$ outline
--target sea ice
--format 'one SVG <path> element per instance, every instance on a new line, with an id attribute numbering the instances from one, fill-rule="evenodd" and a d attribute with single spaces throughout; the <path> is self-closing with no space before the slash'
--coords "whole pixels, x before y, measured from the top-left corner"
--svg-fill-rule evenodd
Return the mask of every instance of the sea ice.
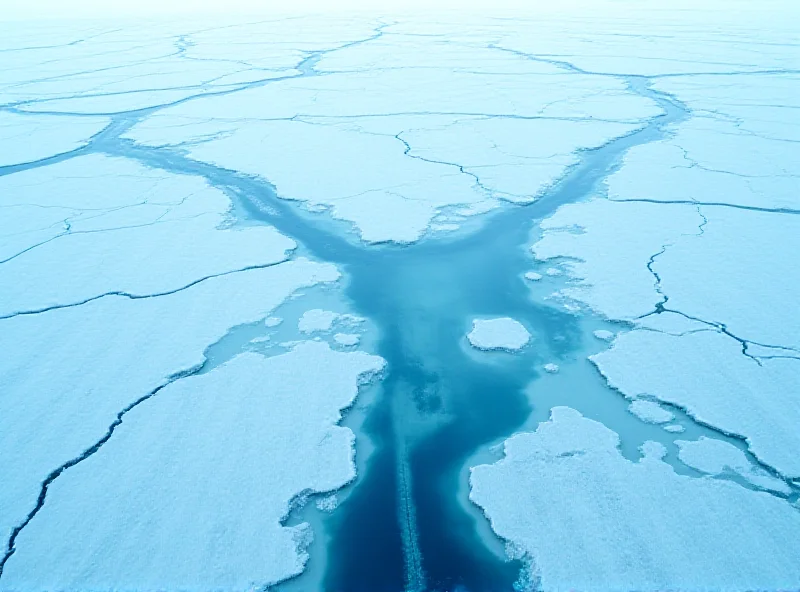
<path id="1" fill-rule="evenodd" d="M 553 408 L 550 421 L 541 424 L 535 433 L 520 433 L 505 442 L 505 458 L 494 464 L 472 468 L 470 499 L 484 510 L 495 532 L 509 542 L 514 554 L 528 556 L 541 590 L 692 590 L 793 589 L 800 586 L 800 539 L 785 534 L 800 531 L 800 514 L 787 502 L 766 493 L 752 491 L 727 481 L 679 476 L 661 458 L 666 451 L 660 443 L 648 442 L 642 448 L 644 456 L 640 462 L 630 462 L 619 452 L 619 437 L 600 423 L 587 419 L 568 407 Z"/>
<path id="2" fill-rule="evenodd" d="M 641 399 L 636 399 L 629 404 L 629 411 L 635 415 L 640 419 L 648 423 L 659 424 L 668 423 L 674 419 L 674 414 L 654 402 Z"/>
<path id="3" fill-rule="evenodd" d="M 606 330 L 599 329 L 601 330 L 594 330 L 593 335 L 598 339 L 604 341 L 610 341 L 614 339 L 615 335 L 613 332 Z"/>
<path id="4" fill-rule="evenodd" d="M 492 319 L 473 319 L 473 326 L 467 337 L 473 347 L 483 350 L 498 350 L 515 351 L 520 349 L 530 341 L 530 334 L 521 323 L 508 317 Z"/>
<path id="5" fill-rule="evenodd" d="M 322 332 L 329 331 L 334 323 L 341 315 L 331 311 L 327 311 L 320 309 L 313 309 L 303 313 L 298 322 L 298 328 L 300 332 L 308 334 L 319 331 Z"/>
<path id="6" fill-rule="evenodd" d="M 679 424 L 671 424 L 669 425 L 665 425 L 663 429 L 668 432 L 673 433 L 681 433 L 685 431 L 685 427 Z"/>
<path id="7" fill-rule="evenodd" d="M 300 260 L 210 279 L 170 295 L 133 300 L 113 295 L 83 305 L 0 320 L 0 392 L 0 474 L 4 475 L 0 493 L 0 532 L 6 541 L 12 527 L 20 523 L 36 504 L 42 482 L 53 470 L 87 450 L 104 435 L 121 410 L 179 376 L 201 367 L 205 363 L 204 351 L 235 326 L 264 319 L 294 291 L 302 287 L 338 280 L 339 274 L 333 266 Z M 236 306 L 219 305 L 234 302 Z"/>
<path id="8" fill-rule="evenodd" d="M 553 363 L 549 363 L 544 365 L 544 370 L 549 373 L 557 373 L 559 370 L 559 366 Z"/>
<path id="9" fill-rule="evenodd" d="M 279 317 L 272 316 L 265 319 L 265 326 L 270 327 L 270 328 L 275 327 L 279 325 L 283 322 L 283 319 Z"/>
<path id="10" fill-rule="evenodd" d="M 712 475 L 720 475 L 728 470 L 737 474 L 755 486 L 787 495 L 791 493 L 791 489 L 781 480 L 774 477 L 765 471 L 752 465 L 747 459 L 743 452 L 731 444 L 726 442 L 701 436 L 697 441 L 678 440 L 675 442 L 679 449 L 679 459 L 684 463 L 704 473 Z"/>
<path id="11" fill-rule="evenodd" d="M 800 422 L 800 407 L 796 394 L 800 381 L 796 359 L 763 359 L 760 365 L 743 354 L 741 344 L 717 331 L 703 331 L 680 336 L 645 330 L 634 330 L 618 336 L 611 349 L 590 357 L 611 386 L 630 398 L 646 395 L 683 408 L 690 415 L 703 423 L 746 438 L 749 448 L 759 459 L 787 477 L 800 478 L 800 432 L 796 429 Z"/>
<path id="12" fill-rule="evenodd" d="M 543 276 L 536 272 L 530 271 L 525 273 L 524 277 L 529 280 L 532 281 L 536 281 L 541 280 Z"/>
<path id="13" fill-rule="evenodd" d="M 300 573 L 308 557 L 304 548 L 310 537 L 308 524 L 287 527 L 282 524 L 300 494 L 333 491 L 356 477 L 353 456 L 354 434 L 347 428 L 338 426 L 341 410 L 353 404 L 361 375 L 381 370 L 383 359 L 363 353 L 335 353 L 324 343 L 306 342 L 274 358 L 246 352 L 208 373 L 175 381 L 126 415 L 113 437 L 95 455 L 64 473 L 50 488 L 46 505 L 17 539 L 17 550 L 5 566 L 4 585 L 9 589 L 240 590 L 265 587 Z"/>
<path id="14" fill-rule="evenodd" d="M 334 341 L 339 344 L 345 346 L 354 346 L 358 344 L 360 340 L 360 336 L 356 334 L 350 334 L 338 333 L 334 335 Z"/>

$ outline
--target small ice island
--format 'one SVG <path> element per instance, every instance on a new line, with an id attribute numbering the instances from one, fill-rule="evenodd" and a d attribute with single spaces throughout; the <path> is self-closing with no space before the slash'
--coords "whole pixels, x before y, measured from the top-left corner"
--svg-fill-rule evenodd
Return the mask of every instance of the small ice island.
<path id="1" fill-rule="evenodd" d="M 467 336 L 470 343 L 475 348 L 488 351 L 493 350 L 516 351 L 525 346 L 530 341 L 530 334 L 520 322 L 508 317 L 492 319 L 474 319 L 472 329 Z"/>

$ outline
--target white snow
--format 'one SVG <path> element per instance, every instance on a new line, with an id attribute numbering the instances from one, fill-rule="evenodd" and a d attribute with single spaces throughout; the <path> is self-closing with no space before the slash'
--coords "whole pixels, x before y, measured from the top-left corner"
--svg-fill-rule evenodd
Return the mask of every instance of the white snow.
<path id="1" fill-rule="evenodd" d="M 342 409 L 353 404 L 360 376 L 381 370 L 383 359 L 365 353 L 335 353 L 325 343 L 306 342 L 275 358 L 246 352 L 208 373 L 176 381 L 128 414 L 107 444 L 99 452 L 62 475 L 49 490 L 47 504 L 17 539 L 17 550 L 5 567 L 4 585 L 12 589 L 49 589 L 53 582 L 68 589 L 209 590 L 237 590 L 263 588 L 301 572 L 307 559 L 308 525 L 282 526 L 294 498 L 302 493 L 331 491 L 354 479 L 353 432 L 337 425 Z"/>
<path id="2" fill-rule="evenodd" d="M 334 341 L 339 344 L 345 346 L 354 346 L 358 344 L 360 340 L 360 336 L 357 334 L 350 334 L 338 333 L 334 335 Z"/>
<path id="3" fill-rule="evenodd" d="M 673 433 L 681 433 L 685 431 L 685 427 L 679 424 L 672 424 L 670 425 L 666 425 L 663 429 L 668 432 Z"/>
<path id="4" fill-rule="evenodd" d="M 729 470 L 737 474 L 755 486 L 787 495 L 792 492 L 785 482 L 772 476 L 767 472 L 749 462 L 743 452 L 731 444 L 726 442 L 701 436 L 697 441 L 678 440 L 675 442 L 679 449 L 679 459 L 684 463 L 704 473 L 712 475 L 719 475 Z"/>
<path id="5" fill-rule="evenodd" d="M 601 329 L 599 330 L 594 330 L 593 335 L 598 339 L 604 341 L 610 341 L 614 339 L 615 335 L 613 332 L 606 330 Z"/>
<path id="6" fill-rule="evenodd" d="M 525 273 L 524 277 L 529 280 L 532 281 L 537 281 L 541 280 L 543 276 L 536 272 L 530 271 Z"/>
<path id="7" fill-rule="evenodd" d="M 52 204 L 69 226 L 58 230 L 57 236 L 35 247 L 40 235 L 18 246 L 26 250 L 5 263 L 0 278 L 0 316 L 78 303 L 112 292 L 143 296 L 171 292 L 208 277 L 285 261 L 296 243 L 268 226 L 253 226 L 242 229 L 220 229 L 231 203 L 227 197 L 198 178 L 157 173 L 123 159 L 93 156 L 76 158 L 42 170 L 38 169 L 0 178 L 0 204 L 28 204 L 46 212 Z M 3 229 L 11 229 L 16 221 L 0 218 Z"/>
<path id="8" fill-rule="evenodd" d="M 522 324 L 515 320 L 508 317 L 490 319 L 474 319 L 472 328 L 467 337 L 473 347 L 483 350 L 498 350 L 515 351 L 520 349 L 530 341 L 530 334 Z"/>
<path id="9" fill-rule="evenodd" d="M 265 326 L 270 327 L 270 328 L 275 327 L 279 325 L 283 322 L 283 318 L 277 317 L 272 316 L 265 319 Z"/>
<path id="10" fill-rule="evenodd" d="M 659 424 L 668 423 L 674 419 L 674 414 L 654 402 L 641 399 L 636 399 L 629 404 L 629 411 L 635 415 L 640 419 L 648 423 Z"/>
<path id="11" fill-rule="evenodd" d="M 800 447 L 800 406 L 797 401 L 798 375 L 798 361 L 787 359 L 765 359 L 759 364 L 742 354 L 741 344 L 722 333 L 706 331 L 677 336 L 651 331 L 636 330 L 618 336 L 611 349 L 590 357 L 611 386 L 630 398 L 647 395 L 685 409 L 689 415 L 706 424 L 746 438 L 750 449 L 757 457 L 787 477 L 800 477 L 800 457 L 796 452 Z"/>
<path id="12" fill-rule="evenodd" d="M 536 432 L 519 434 L 506 441 L 504 459 L 494 464 L 472 468 L 470 499 L 484 510 L 497 534 L 510 542 L 516 554 L 528 554 L 542 590 L 692 590 L 793 589 L 800 586 L 800 538 L 785 535 L 800 530 L 800 515 L 790 503 L 763 492 L 755 492 L 726 481 L 681 476 L 660 459 L 666 451 L 659 443 L 647 442 L 642 448 L 645 457 L 636 464 L 625 459 L 618 450 L 619 437 L 601 424 L 585 418 L 570 408 L 554 407 L 550 421 L 541 424 Z"/>
<path id="13" fill-rule="evenodd" d="M 105 127 L 109 120 L 104 117 L 62 117 L 43 115 L 31 115 L 0 112 L 0 166 L 5 166 L 35 161 L 73 150 L 86 144 L 89 138 Z M 4 62 L 9 54 L 4 53 Z"/>
<path id="14" fill-rule="evenodd" d="M 297 288 L 338 280 L 339 274 L 334 267 L 301 260 L 211 279 L 170 295 L 134 300 L 112 295 L 80 306 L 0 320 L 0 391 L 0 474 L 4 475 L 0 494 L 0 533 L 6 538 L 11 528 L 20 522 L 35 505 L 41 482 L 53 470 L 98 442 L 121 409 L 169 381 L 170 377 L 195 369 L 204 363 L 204 350 L 224 336 L 233 326 L 262 320 Z M 237 306 L 219 306 L 235 300 Z"/>
<path id="15" fill-rule="evenodd" d="M 327 311 L 320 309 L 313 309 L 304 312 L 298 322 L 298 329 L 303 333 L 324 332 L 330 330 L 333 324 L 341 315 L 331 311 Z"/>

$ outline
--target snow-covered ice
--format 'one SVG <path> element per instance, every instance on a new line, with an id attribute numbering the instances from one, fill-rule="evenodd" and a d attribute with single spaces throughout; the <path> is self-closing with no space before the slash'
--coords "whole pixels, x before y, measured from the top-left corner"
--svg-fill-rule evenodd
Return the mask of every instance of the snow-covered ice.
<path id="1" fill-rule="evenodd" d="M 548 363 L 543 366 L 544 370 L 549 373 L 557 373 L 559 370 L 559 366 L 556 364 L 552 363 Z"/>
<path id="2" fill-rule="evenodd" d="M 537 281 L 542 279 L 543 275 L 536 272 L 530 271 L 525 273 L 524 277 L 529 280 L 532 281 Z"/>
<path id="3" fill-rule="evenodd" d="M 71 151 L 86 144 L 91 136 L 102 130 L 110 120 L 105 117 L 63 117 L 43 115 L 34 115 L 0 112 L 0 167 L 36 161 Z M 3 59 L 7 59 L 7 52 Z"/>
<path id="4" fill-rule="evenodd" d="M 330 330 L 333 324 L 341 315 L 331 311 L 327 311 L 320 309 L 313 309 L 305 312 L 298 321 L 298 329 L 303 333 L 324 332 Z"/>
<path id="5" fill-rule="evenodd" d="M 610 341 L 614 339 L 615 334 L 610 331 L 601 329 L 599 330 L 594 330 L 593 335 L 598 339 L 604 341 Z"/>
<path id="6" fill-rule="evenodd" d="M 672 424 L 668 425 L 666 425 L 663 429 L 668 432 L 673 433 L 681 433 L 685 431 L 685 427 L 683 425 L 677 424 Z"/>
<path id="7" fill-rule="evenodd" d="M 347 346 L 354 346 L 358 344 L 360 340 L 360 336 L 357 334 L 352 334 L 338 333 L 334 335 L 334 341 L 340 345 Z"/>
<path id="8" fill-rule="evenodd" d="M 787 477 L 800 477 L 800 430 L 800 406 L 797 399 L 797 390 L 800 383 L 797 360 L 779 358 L 762 360 L 760 365 L 743 354 L 740 343 L 719 332 L 704 331 L 678 336 L 653 331 L 637 330 L 619 335 L 611 348 L 591 357 L 611 386 L 630 398 L 646 395 L 683 408 L 691 416 L 706 424 L 745 438 L 751 451 L 760 459 Z"/>
<path id="9" fill-rule="evenodd" d="M 719 475 L 731 470 L 755 486 L 787 495 L 792 491 L 783 481 L 774 477 L 762 469 L 750 463 L 743 452 L 731 444 L 726 442 L 701 436 L 697 441 L 676 440 L 679 451 L 679 457 L 682 462 L 704 473 L 712 475 Z"/>
<path id="10" fill-rule="evenodd" d="M 353 432 L 337 425 L 342 409 L 353 403 L 361 375 L 381 370 L 383 359 L 365 353 L 336 353 L 323 343 L 307 342 L 280 356 L 267 357 L 247 352 L 208 373 L 175 381 L 129 413 L 113 437 L 100 451 L 62 476 L 48 491 L 48 503 L 18 539 L 18 549 L 6 565 L 3 584 L 10 589 L 101 589 L 242 590 L 254 587 L 262 588 L 300 573 L 307 559 L 308 525 L 282 526 L 295 498 L 302 493 L 331 491 L 354 479 Z"/>
<path id="11" fill-rule="evenodd" d="M 550 421 L 541 424 L 535 433 L 520 433 L 505 442 L 505 459 L 471 469 L 471 500 L 483 509 L 496 533 L 510 542 L 514 554 L 528 556 L 541 590 L 692 590 L 793 589 L 800 586 L 800 539 L 785 534 L 800 530 L 800 515 L 790 503 L 766 493 L 751 491 L 731 482 L 680 476 L 662 458 L 666 451 L 660 443 L 648 442 L 641 448 L 645 456 L 635 464 L 620 455 L 618 434 L 566 407 L 553 408 Z"/>
<path id="12" fill-rule="evenodd" d="M 642 399 L 636 399 L 629 404 L 629 411 L 635 415 L 640 419 L 648 423 L 661 424 L 671 422 L 674 418 L 674 414 L 654 402 Z"/>
<path id="13" fill-rule="evenodd" d="M 473 347 L 483 350 L 497 350 L 516 351 L 525 346 L 530 341 L 530 334 L 522 324 L 515 320 L 507 317 L 492 319 L 474 319 L 472 328 L 467 337 Z"/>

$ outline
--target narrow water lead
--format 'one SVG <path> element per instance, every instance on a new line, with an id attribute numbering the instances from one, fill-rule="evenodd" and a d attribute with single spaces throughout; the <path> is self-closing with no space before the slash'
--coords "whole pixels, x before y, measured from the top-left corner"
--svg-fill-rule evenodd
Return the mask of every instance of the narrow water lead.
<path id="1" fill-rule="evenodd" d="M 562 205 L 586 197 L 629 147 L 661 139 L 664 126 L 685 117 L 685 110 L 667 97 L 648 89 L 644 79 L 630 78 L 631 89 L 658 102 L 665 112 L 639 131 L 582 154 L 582 161 L 554 190 L 530 206 L 510 208 L 489 218 L 481 230 L 458 240 L 426 241 L 404 248 L 356 246 L 336 234 L 325 232 L 277 197 L 267 184 L 237 173 L 191 160 L 168 150 L 141 147 L 112 133 L 101 135 L 89 150 L 136 159 L 148 166 L 181 174 L 200 175 L 233 197 L 244 216 L 269 223 L 296 240 L 317 259 L 337 263 L 349 275 L 348 295 L 356 312 L 369 317 L 381 332 L 378 353 L 388 361 L 388 374 L 381 387 L 382 393 L 363 427 L 376 449 L 349 496 L 332 518 L 325 587 L 326 592 L 382 592 L 456 590 L 475 592 L 512 591 L 522 565 L 505 561 L 486 548 L 475 527 L 474 518 L 458 503 L 459 475 L 467 458 L 488 443 L 506 437 L 523 424 L 531 411 L 525 390 L 543 361 L 535 345 L 518 355 L 478 353 L 465 346 L 464 337 L 474 316 L 511 316 L 523 322 L 547 351 L 566 356 L 578 347 L 582 336 L 576 318 L 533 302 L 519 276 L 531 265 L 525 247 L 532 225 Z M 116 127 L 121 131 L 131 124 L 121 117 Z"/>

